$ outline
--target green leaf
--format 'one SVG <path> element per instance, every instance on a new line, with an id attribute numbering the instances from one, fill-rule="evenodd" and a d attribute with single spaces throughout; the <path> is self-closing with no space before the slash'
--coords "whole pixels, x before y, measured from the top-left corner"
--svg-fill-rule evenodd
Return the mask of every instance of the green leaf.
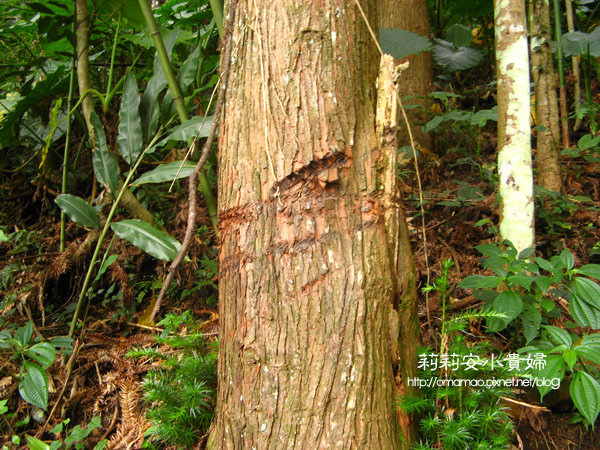
<path id="1" fill-rule="evenodd" d="M 27 371 L 21 378 L 19 385 L 19 392 L 22 398 L 27 402 L 44 410 L 47 410 L 48 396 L 48 382 L 46 374 L 37 364 L 26 362 L 24 365 Z"/>
<path id="2" fill-rule="evenodd" d="M 430 40 L 427 38 L 409 31 L 400 29 L 380 28 L 379 33 L 379 37 L 380 45 L 384 53 L 389 54 L 396 59 L 401 59 L 413 54 L 417 54 L 423 51 L 427 51 L 431 50 L 432 45 Z"/>
<path id="3" fill-rule="evenodd" d="M 590 55 L 596 57 L 600 57 L 600 28 L 595 28 L 593 32 L 588 34 L 580 31 L 575 31 L 567 33 L 562 36 L 562 46 L 565 52 L 565 56 Z"/>
<path id="4" fill-rule="evenodd" d="M 555 267 L 548 261 L 542 258 L 538 257 L 534 258 L 534 259 L 539 266 L 539 267 L 548 272 L 553 273 L 556 271 Z"/>
<path id="5" fill-rule="evenodd" d="M 540 379 L 548 380 L 557 378 L 563 380 L 565 369 L 565 364 L 561 355 L 548 355 L 546 358 L 546 363 L 544 367 L 532 371 L 534 376 Z M 542 400 L 545 395 L 553 388 L 549 385 L 545 386 L 541 383 L 537 386 Z"/>
<path id="6" fill-rule="evenodd" d="M 531 247 L 524 249 L 520 252 L 519 251 L 518 258 L 520 260 L 522 260 L 530 258 L 535 252 L 535 249 Z"/>
<path id="7" fill-rule="evenodd" d="M 198 66 L 200 59 L 200 52 L 201 44 L 198 44 L 194 50 L 186 59 L 179 71 L 177 75 L 177 80 L 184 94 L 184 95 L 188 95 L 195 79 Z"/>
<path id="8" fill-rule="evenodd" d="M 60 194 L 55 200 L 55 201 L 62 211 L 72 220 L 82 226 L 90 228 L 100 228 L 100 219 L 96 210 L 82 198 L 68 194 Z"/>
<path id="9" fill-rule="evenodd" d="M 595 364 L 600 360 L 600 350 L 593 347 L 577 346 L 574 350 L 576 351 L 578 356 L 582 357 L 582 358 Z"/>
<path id="10" fill-rule="evenodd" d="M 91 113 L 90 120 L 93 126 L 95 135 L 96 147 L 93 152 L 93 165 L 95 174 L 98 181 L 106 186 L 110 191 L 114 198 L 117 193 L 119 184 L 120 172 L 116 156 L 108 151 L 104 130 L 99 118 L 95 112 Z"/>
<path id="11" fill-rule="evenodd" d="M 50 446 L 44 442 L 36 438 L 32 437 L 28 435 L 24 435 L 27 443 L 30 450 L 50 450 Z"/>
<path id="12" fill-rule="evenodd" d="M 571 337 L 568 332 L 564 330 L 557 327 L 548 325 L 544 325 L 543 327 L 548 333 L 554 342 L 560 345 L 561 344 L 568 346 L 566 347 L 571 347 L 573 343 Z"/>
<path id="13" fill-rule="evenodd" d="M 586 302 L 593 307 L 600 310 L 600 286 L 593 281 L 586 278 L 582 278 L 578 277 L 573 280 L 573 289 L 575 293 L 582 300 Z"/>
<path id="14" fill-rule="evenodd" d="M 518 286 L 522 287 L 527 290 L 530 290 L 534 279 L 533 277 L 517 274 L 516 275 L 512 275 L 507 278 L 508 283 Z"/>
<path id="15" fill-rule="evenodd" d="M 121 103 L 121 107 L 119 115 L 120 119 L 118 130 L 118 136 L 117 140 L 121 155 L 130 166 L 134 165 L 142 150 L 143 140 L 141 122 L 139 111 L 140 98 L 138 93 L 138 89 L 135 78 L 130 71 L 127 76 Z"/>
<path id="16" fill-rule="evenodd" d="M 117 222 L 110 226 L 119 237 L 128 241 L 144 251 L 157 258 L 167 261 L 173 261 L 182 245 L 177 240 L 166 233 L 153 227 L 149 224 L 143 221 L 134 219 Z"/>
<path id="17" fill-rule="evenodd" d="M 577 352 L 573 349 L 569 349 L 565 351 L 564 351 L 562 355 L 565 362 L 571 371 L 572 371 L 577 361 Z"/>
<path id="18" fill-rule="evenodd" d="M 169 135 L 157 144 L 158 147 L 163 146 L 170 142 L 177 141 L 175 142 L 187 141 L 190 139 L 197 137 L 207 137 L 212 126 L 213 116 L 207 116 L 205 121 L 204 116 L 194 116 L 194 117 L 180 125 L 172 129 Z"/>
<path id="19" fill-rule="evenodd" d="M 589 373 L 582 371 L 578 371 L 571 383 L 570 388 L 570 394 L 573 401 L 580 413 L 584 416 L 588 423 L 593 425 L 600 412 L 600 385 Z"/>
<path id="20" fill-rule="evenodd" d="M 579 139 L 578 144 L 578 148 L 581 150 L 586 150 L 590 148 L 596 147 L 600 142 L 600 136 L 592 137 L 592 135 L 588 133 L 583 136 L 583 137 Z"/>
<path id="21" fill-rule="evenodd" d="M 540 326 L 542 318 L 540 311 L 536 308 L 532 307 L 525 308 L 520 317 L 522 322 L 523 328 L 523 334 L 526 339 L 526 345 L 539 335 Z"/>
<path id="22" fill-rule="evenodd" d="M 494 256 L 498 256 L 502 254 L 502 251 L 497 244 L 482 244 L 480 245 L 475 246 L 475 249 L 480 252 L 483 256 L 489 257 Z"/>
<path id="23" fill-rule="evenodd" d="M 106 258 L 99 270 L 94 280 L 94 283 L 97 282 L 106 271 L 111 264 L 112 264 L 118 259 L 119 255 L 118 254 L 114 255 L 114 254 Z"/>
<path id="24" fill-rule="evenodd" d="M 574 269 L 574 272 L 580 274 L 593 278 L 598 279 L 600 279 L 600 265 L 598 264 L 588 264 L 576 269 Z"/>
<path id="25" fill-rule="evenodd" d="M 498 108 L 499 107 L 495 106 L 490 109 L 479 110 L 471 116 L 470 124 L 474 126 L 483 127 L 487 124 L 488 121 L 493 121 L 498 122 Z"/>
<path id="26" fill-rule="evenodd" d="M 520 315 L 524 307 L 523 302 L 520 296 L 514 292 L 510 291 L 504 291 L 495 298 L 492 304 L 492 309 L 497 312 L 504 314 L 506 318 L 499 321 L 488 321 L 490 327 L 490 331 L 500 331 L 506 327 L 510 322 Z"/>
<path id="27" fill-rule="evenodd" d="M 581 343 L 581 345 L 584 345 L 588 347 L 595 347 L 599 349 L 600 349 L 600 333 L 593 333 L 595 334 L 591 334 L 583 336 Z"/>
<path id="28" fill-rule="evenodd" d="M 565 268 L 569 270 L 573 268 L 575 263 L 575 260 L 572 254 L 569 250 L 565 249 L 563 249 L 559 256 L 561 262 Z"/>
<path id="29" fill-rule="evenodd" d="M 17 144 L 17 134 L 15 130 L 16 125 L 24 116 L 27 111 L 49 99 L 54 99 L 59 97 L 68 92 L 68 82 L 69 78 L 65 73 L 65 66 L 59 65 L 54 72 L 47 73 L 46 78 L 37 82 L 31 91 L 24 96 L 20 98 L 8 114 L 6 114 L 0 122 L 0 148 L 11 146 Z"/>
<path id="30" fill-rule="evenodd" d="M 56 351 L 55 347 L 51 344 L 47 342 L 41 342 L 34 345 L 27 350 L 26 354 L 35 361 L 39 363 L 44 371 L 45 370 L 48 369 L 53 363 L 56 357 Z"/>
<path id="31" fill-rule="evenodd" d="M 159 95 L 164 90 L 167 85 L 166 78 L 157 52 L 154 60 L 153 75 L 148 82 L 140 101 L 139 110 L 141 119 L 144 142 L 148 142 L 157 130 L 159 119 Z M 176 28 L 164 39 L 165 48 L 169 57 L 170 57 L 172 49 L 176 42 L 179 30 Z"/>
<path id="32" fill-rule="evenodd" d="M 147 183 L 159 183 L 187 177 L 195 170 L 195 164 L 189 161 L 184 162 L 182 161 L 175 161 L 173 162 L 159 165 L 154 169 L 145 173 L 132 183 L 132 185 L 139 185 Z"/>
<path id="33" fill-rule="evenodd" d="M 464 70 L 474 67 L 482 61 L 483 57 L 483 53 L 482 51 L 467 47 L 456 47 L 453 43 L 439 39 L 434 39 L 433 57 L 435 62 L 449 72 Z"/>
<path id="34" fill-rule="evenodd" d="M 570 296 L 569 309 L 573 318 L 578 325 L 584 327 L 591 327 L 595 329 L 600 329 L 600 310 L 591 305 L 587 302 L 580 299 L 581 298 L 575 293 Z"/>
<path id="35" fill-rule="evenodd" d="M 552 280 L 549 276 L 539 275 L 534 278 L 534 280 L 539 290 L 543 293 L 545 292 L 550 288 L 552 284 Z"/>
<path id="36" fill-rule="evenodd" d="M 29 320 L 25 325 L 17 329 L 14 335 L 14 339 L 23 347 L 27 346 L 33 334 L 33 323 Z"/>
<path id="37" fill-rule="evenodd" d="M 500 284 L 501 280 L 499 277 L 493 276 L 488 276 L 480 275 L 474 274 L 476 275 L 469 275 L 462 280 L 459 284 L 458 287 L 465 289 L 476 289 L 495 288 Z"/>
<path id="38" fill-rule="evenodd" d="M 471 45 L 472 39 L 472 35 L 471 30 L 467 27 L 461 24 L 456 23 L 447 28 L 445 35 L 446 41 L 453 43 L 457 47 L 467 47 Z"/>

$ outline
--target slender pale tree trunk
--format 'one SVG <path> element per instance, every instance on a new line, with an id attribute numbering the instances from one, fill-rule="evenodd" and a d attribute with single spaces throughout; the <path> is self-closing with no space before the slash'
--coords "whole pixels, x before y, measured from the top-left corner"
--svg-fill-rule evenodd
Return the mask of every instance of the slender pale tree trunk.
<path id="1" fill-rule="evenodd" d="M 562 188 L 560 161 L 560 120 L 555 79 L 555 73 L 550 42 L 550 12 L 548 0 L 530 0 L 529 9 L 531 44 L 531 70 L 535 86 L 536 124 L 545 128 L 537 131 L 536 157 L 537 173 L 537 183 L 541 186 L 552 191 L 561 192 Z"/>
<path id="2" fill-rule="evenodd" d="M 310 1 L 242 0 L 238 4 L 232 39 L 231 75 L 221 129 L 219 158 L 220 324 L 219 387 L 214 428 L 207 446 L 220 449 L 261 448 L 344 448 L 383 449 L 402 448 L 393 404 L 396 394 L 393 366 L 397 361 L 398 305 L 396 265 L 405 263 L 395 255 L 406 251 L 393 236 L 402 224 L 385 146 L 375 127 L 375 81 L 380 61 L 365 25 L 354 4 L 339 0 Z M 375 17 L 375 1 L 362 1 L 369 17 Z"/>
<path id="3" fill-rule="evenodd" d="M 578 113 L 580 108 L 581 93 L 580 80 L 580 68 L 578 56 L 571 56 L 572 63 L 572 67 L 574 79 L 574 96 L 575 112 Z M 565 6 L 567 22 L 568 32 L 573 32 L 575 29 L 574 24 L 573 9 L 571 0 L 565 0 Z M 582 120 L 577 113 L 577 115 L 573 129 L 576 132 L 581 126 Z"/>
<path id="4" fill-rule="evenodd" d="M 524 0 L 494 0 L 495 26 L 495 40 L 498 88 L 498 108 L 499 112 L 498 129 L 498 159 L 500 206 L 500 233 L 502 238 L 510 240 L 519 251 L 534 245 L 534 214 L 533 181 L 531 154 L 530 93 L 529 63 Z"/>

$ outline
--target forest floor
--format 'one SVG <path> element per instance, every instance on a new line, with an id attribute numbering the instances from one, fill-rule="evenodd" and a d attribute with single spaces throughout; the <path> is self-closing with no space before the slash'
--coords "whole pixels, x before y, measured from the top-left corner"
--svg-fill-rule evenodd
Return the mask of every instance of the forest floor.
<path id="1" fill-rule="evenodd" d="M 74 357 L 66 358 L 66 364 L 57 361 L 48 371 L 50 388 L 49 412 L 36 423 L 18 425 L 17 421 L 32 416 L 32 407 L 18 398 L 18 382 L 8 373 L 19 374 L 17 360 L 8 361 L 4 352 L 1 362 L 0 398 L 9 400 L 8 406 L 16 415 L 1 426 L 10 431 L 0 442 L 11 447 L 10 435 L 24 431 L 46 441 L 57 437 L 47 432 L 65 417 L 73 417 L 73 424 L 85 424 L 94 416 L 101 416 L 102 426 L 91 434 L 95 441 L 110 437 L 113 444 L 140 442 L 148 424 L 143 418 L 140 385 L 143 375 L 157 364 L 147 359 L 134 360 L 125 356 L 132 347 L 149 347 L 155 345 L 156 328 L 138 324 L 143 311 L 158 292 L 166 267 L 132 247 L 115 241 L 112 252 L 120 256 L 97 286 L 86 315 L 85 337 L 75 342 Z M 489 228 L 498 223 L 494 176 L 495 148 L 493 133 L 486 135 L 484 129 L 482 142 L 477 155 L 463 150 L 449 150 L 421 163 L 425 215 L 422 223 L 417 184 L 410 166 L 402 175 L 402 186 L 411 232 L 411 238 L 421 289 L 441 274 L 441 262 L 447 258 L 455 263 L 450 282 L 457 311 L 480 307 L 467 291 L 454 287 L 467 275 L 484 273 L 476 245 L 492 242 L 496 238 Z M 4 295 L 15 295 L 15 301 L 3 312 L 4 321 L 22 325 L 31 317 L 36 326 L 35 334 L 47 337 L 65 335 L 85 267 L 83 262 L 73 262 L 76 250 L 86 236 L 82 230 L 68 229 L 73 242 L 69 260 L 58 252 L 59 227 L 57 219 L 49 221 L 47 212 L 53 208 L 53 194 L 16 173 L 3 187 L 5 198 L 0 210 L 7 232 L 23 230 L 18 239 L 0 244 L 0 270 Z M 536 255 L 548 258 L 565 247 L 574 254 L 577 266 L 600 261 L 600 166 L 565 156 L 563 170 L 567 196 L 545 203 L 537 202 Z M 572 402 L 558 398 L 544 410 L 526 405 L 540 405 L 537 392 L 522 392 L 516 397 L 524 406 L 511 409 L 516 426 L 514 448 L 535 449 L 593 449 L 600 440 L 600 432 L 585 429 L 581 424 L 570 425 Z M 192 261 L 179 275 L 179 301 L 170 300 L 162 310 L 179 314 L 188 309 L 201 323 L 201 331 L 214 336 L 218 329 L 218 314 L 212 284 L 217 282 L 215 266 L 210 264 L 210 239 L 196 239 L 190 254 Z M 432 294 L 427 299 L 419 288 L 419 304 L 422 341 L 425 346 L 433 344 L 432 335 L 439 332 L 441 310 L 439 298 Z M 181 240 L 185 227 L 186 197 L 183 191 L 164 201 L 163 220 L 171 225 L 170 233 Z M 511 346 L 516 336 L 499 334 L 487 337 L 500 352 Z M 476 338 L 486 338 L 484 324 L 473 324 L 468 331 Z M 198 274 L 203 277 L 203 287 L 197 288 Z M 422 237 L 423 225 L 426 232 L 426 246 Z"/>

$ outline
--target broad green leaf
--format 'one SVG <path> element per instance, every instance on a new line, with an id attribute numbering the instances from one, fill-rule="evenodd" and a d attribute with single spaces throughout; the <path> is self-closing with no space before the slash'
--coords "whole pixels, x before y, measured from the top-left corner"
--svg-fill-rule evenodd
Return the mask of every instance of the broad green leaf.
<path id="1" fill-rule="evenodd" d="M 595 308 L 600 310 L 600 286 L 593 281 L 586 278 L 582 278 L 578 277 L 573 280 L 573 289 L 575 293 L 582 300 L 586 302 Z"/>
<path id="2" fill-rule="evenodd" d="M 201 45 L 199 44 L 197 45 L 193 52 L 191 52 L 182 65 L 177 75 L 177 80 L 182 90 L 184 95 L 188 95 L 195 80 L 199 62 L 200 60 L 200 49 Z"/>
<path id="3" fill-rule="evenodd" d="M 588 347 L 595 347 L 599 349 L 600 349 L 600 333 L 593 333 L 595 334 L 591 334 L 583 336 L 581 343 L 581 345 L 584 345 Z"/>
<path id="4" fill-rule="evenodd" d="M 27 350 L 26 354 L 35 361 L 39 363 L 44 371 L 45 370 L 48 369 L 53 363 L 56 357 L 56 351 L 55 347 L 51 344 L 47 342 L 41 342 L 34 345 Z"/>
<path id="5" fill-rule="evenodd" d="M 54 72 L 48 72 L 46 78 L 37 82 L 31 91 L 22 97 L 20 97 L 18 101 L 3 118 L 0 122 L 0 148 L 7 147 L 16 144 L 17 140 L 17 134 L 15 130 L 16 125 L 32 107 L 40 104 L 49 99 L 55 99 L 68 92 L 68 81 L 69 77 L 65 74 L 65 66 L 59 65 Z"/>
<path id="6" fill-rule="evenodd" d="M 507 280 L 510 284 L 522 287 L 527 290 L 530 290 L 534 279 L 533 277 L 517 274 L 516 275 L 512 275 L 507 278 Z"/>
<path id="7" fill-rule="evenodd" d="M 126 18 L 129 23 L 139 29 L 143 29 L 146 27 L 142 11 L 137 1 L 125 0 L 104 0 L 100 2 L 99 1 L 97 6 L 104 17 L 117 17 L 120 15 L 125 18 Z"/>
<path id="8" fill-rule="evenodd" d="M 584 416 L 588 423 L 593 425 L 600 412 L 600 385 L 589 373 L 582 371 L 578 371 L 571 383 L 570 388 L 570 394 L 573 401 L 580 413 Z"/>
<path id="9" fill-rule="evenodd" d="M 384 53 L 389 54 L 395 58 L 393 59 L 401 59 L 413 54 L 417 54 L 423 51 L 430 51 L 432 46 L 430 39 L 409 31 L 400 29 L 384 28 L 380 28 L 379 33 L 379 39 L 380 45 Z"/>
<path id="10" fill-rule="evenodd" d="M 187 160 L 182 166 L 182 161 L 175 161 L 173 162 L 159 165 L 154 169 L 145 173 L 132 183 L 132 185 L 139 185 L 147 183 L 159 183 L 187 177 L 195 170 L 195 164 Z"/>
<path id="11" fill-rule="evenodd" d="M 564 248 L 559 256 L 561 261 L 565 268 L 569 270 L 573 268 L 575 263 L 575 261 L 574 257 L 570 251 Z"/>
<path id="12" fill-rule="evenodd" d="M 499 277 L 493 276 L 488 276 L 480 275 L 474 274 L 476 275 L 469 275 L 462 280 L 459 284 L 458 287 L 466 289 L 491 288 L 495 288 L 500 284 L 501 280 Z"/>
<path id="13" fill-rule="evenodd" d="M 524 306 L 521 297 L 514 292 L 510 291 L 504 291 L 495 298 L 492 304 L 492 309 L 497 312 L 502 313 L 507 317 L 500 321 L 487 320 L 490 327 L 490 331 L 500 331 L 506 327 L 509 323 L 521 314 Z"/>
<path id="14" fill-rule="evenodd" d="M 464 70 L 474 67 L 482 61 L 483 57 L 483 53 L 482 51 L 467 47 L 456 47 L 453 43 L 439 39 L 434 39 L 433 56 L 435 62 L 449 72 Z"/>
<path id="15" fill-rule="evenodd" d="M 466 47 L 470 46 L 473 37 L 470 29 L 465 26 L 461 24 L 456 23 L 447 28 L 445 35 L 445 39 L 453 44 L 458 47 Z"/>
<path id="16" fill-rule="evenodd" d="M 470 124 L 475 126 L 482 127 L 486 125 L 488 121 L 492 121 L 497 122 L 498 120 L 498 108 L 499 107 L 495 106 L 490 109 L 479 110 L 471 116 Z"/>
<path id="17" fill-rule="evenodd" d="M 119 237 L 128 241 L 144 251 L 157 258 L 167 261 L 173 261 L 182 245 L 176 239 L 164 232 L 153 227 L 149 224 L 143 221 L 134 219 L 117 222 L 110 226 Z"/>
<path id="18" fill-rule="evenodd" d="M 25 363 L 26 373 L 21 378 L 19 385 L 19 392 L 22 398 L 29 403 L 46 411 L 48 400 L 48 382 L 46 374 L 37 364 L 31 363 Z"/>
<path id="19" fill-rule="evenodd" d="M 575 31 L 567 33 L 562 36 L 562 45 L 566 56 L 590 55 L 596 57 L 600 57 L 600 28 L 595 28 L 594 31 L 588 34 L 580 31 Z"/>
<path id="20" fill-rule="evenodd" d="M 25 434 L 25 438 L 28 446 L 30 450 L 50 450 L 50 446 L 43 441 Z"/>
<path id="21" fill-rule="evenodd" d="M 121 155 L 130 166 L 134 165 L 142 150 L 143 140 L 140 116 L 138 110 L 140 99 L 135 78 L 130 71 L 127 76 L 121 103 L 121 107 L 119 115 L 120 119 L 118 130 L 118 136 L 117 140 Z"/>
<path id="22" fill-rule="evenodd" d="M 202 116 L 194 116 L 194 117 L 180 125 L 172 129 L 169 135 L 160 141 L 156 146 L 164 146 L 169 142 L 178 141 L 176 142 L 186 141 L 196 137 L 207 137 L 212 126 L 213 116 L 207 116 L 206 119 Z"/>
<path id="23" fill-rule="evenodd" d="M 538 257 L 534 258 L 534 259 L 539 266 L 539 267 L 548 272 L 553 273 L 556 271 L 554 266 L 548 261 L 542 258 Z"/>
<path id="24" fill-rule="evenodd" d="M 573 349 L 569 349 L 565 351 L 564 351 L 562 355 L 565 362 L 571 371 L 572 371 L 577 361 L 577 352 Z"/>
<path id="25" fill-rule="evenodd" d="M 27 346 L 33 334 L 33 323 L 29 320 L 25 325 L 17 329 L 14 335 L 14 339 L 23 347 Z"/>
<path id="26" fill-rule="evenodd" d="M 583 327 L 591 327 L 595 329 L 600 329 L 600 310 L 591 305 L 587 302 L 580 299 L 581 298 L 575 293 L 570 296 L 569 309 L 573 318 L 577 324 Z"/>
<path id="27" fill-rule="evenodd" d="M 482 244 L 480 245 L 475 246 L 475 249 L 480 252 L 483 256 L 489 257 L 494 256 L 498 256 L 502 254 L 502 251 L 497 244 Z"/>
<path id="28" fill-rule="evenodd" d="M 520 260 L 522 260 L 530 258 L 535 252 L 535 249 L 530 247 L 525 249 L 523 249 L 520 253 L 519 251 L 518 258 Z"/>
<path id="29" fill-rule="evenodd" d="M 574 270 L 574 272 L 593 278 L 598 279 L 600 279 L 600 264 L 588 264 Z"/>
<path id="30" fill-rule="evenodd" d="M 539 335 L 540 326 L 542 318 L 540 311 L 536 308 L 532 307 L 528 307 L 524 309 L 521 315 L 521 320 L 523 327 L 523 334 L 526 339 L 526 345 Z"/>
<path id="31" fill-rule="evenodd" d="M 573 349 L 576 351 L 577 355 L 581 357 L 586 360 L 596 364 L 600 359 L 600 351 L 599 349 L 592 347 L 578 346 Z"/>
<path id="32" fill-rule="evenodd" d="M 167 85 L 166 78 L 157 52 L 154 60 L 153 75 L 148 82 L 140 101 L 139 110 L 141 119 L 144 142 L 148 142 L 156 132 L 159 120 L 159 97 L 161 93 Z M 176 27 L 164 40 L 165 48 L 169 57 L 170 57 L 172 49 L 176 42 L 179 31 Z"/>
<path id="33" fill-rule="evenodd" d="M 590 148 L 596 147 L 600 142 L 600 136 L 592 137 L 592 135 L 588 133 L 583 136 L 583 137 L 579 139 L 578 144 L 578 148 L 581 150 L 586 150 Z"/>
<path id="34" fill-rule="evenodd" d="M 547 355 L 545 361 L 547 362 L 543 368 L 533 370 L 532 372 L 535 377 L 542 380 L 563 379 L 565 370 L 565 364 L 561 355 Z M 541 401 L 545 395 L 552 389 L 552 386 L 545 386 L 541 383 L 537 385 L 539 393 L 540 391 Z"/>
<path id="35" fill-rule="evenodd" d="M 543 327 L 548 333 L 554 342 L 560 345 L 561 344 L 565 345 L 568 347 L 572 347 L 572 340 L 568 332 L 564 330 L 557 327 L 548 325 L 544 325 Z"/>
<path id="36" fill-rule="evenodd" d="M 90 228 L 100 228 L 100 219 L 96 210 L 82 198 L 68 194 L 60 194 L 55 200 L 55 201 L 62 211 L 72 220 L 82 226 Z"/>
<path id="37" fill-rule="evenodd" d="M 552 280 L 549 276 L 539 275 L 534 278 L 534 280 L 538 288 L 541 292 L 545 292 L 550 288 L 552 284 Z"/>
<path id="38" fill-rule="evenodd" d="M 93 152 L 93 163 L 95 175 L 99 182 L 104 184 L 110 191 L 114 198 L 118 192 L 120 173 L 119 166 L 116 156 L 108 151 L 104 130 L 99 118 L 95 112 L 91 113 L 90 120 L 93 126 L 95 135 L 96 147 Z"/>

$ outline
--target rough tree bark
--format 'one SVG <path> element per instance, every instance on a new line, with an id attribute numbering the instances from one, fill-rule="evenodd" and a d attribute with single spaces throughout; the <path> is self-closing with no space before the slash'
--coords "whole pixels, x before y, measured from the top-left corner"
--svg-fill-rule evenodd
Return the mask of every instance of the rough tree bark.
<path id="1" fill-rule="evenodd" d="M 533 180 L 531 152 L 530 93 L 529 63 L 524 0 L 494 0 L 495 30 L 496 66 L 498 85 L 497 89 L 498 101 L 498 161 L 500 205 L 500 233 L 502 238 L 510 240 L 519 251 L 534 246 L 534 219 Z"/>
<path id="2" fill-rule="evenodd" d="M 375 127 L 375 80 L 379 65 L 375 47 L 354 4 L 339 0 L 310 1 L 240 0 L 232 36 L 231 74 L 220 135 L 219 169 L 220 321 L 219 390 L 214 428 L 208 443 L 209 448 L 402 448 L 393 403 L 396 396 L 393 365 L 396 359 L 398 324 L 397 264 L 404 263 L 393 255 L 406 251 L 390 234 L 402 224 L 388 162 Z M 376 17 L 374 0 L 362 2 L 370 17 Z"/>
<path id="3" fill-rule="evenodd" d="M 430 105 L 429 98 L 433 83 L 433 68 L 432 53 L 430 51 L 408 56 L 409 68 L 403 73 L 402 78 L 410 81 L 399 85 L 400 98 L 413 97 L 404 101 L 404 105 L 417 105 L 421 108 L 407 110 L 407 114 L 413 125 L 412 132 L 415 139 L 419 144 L 429 149 L 431 145 L 431 135 L 422 132 L 422 127 L 427 121 L 427 113 Z M 379 28 L 390 28 L 403 29 L 430 38 L 429 18 L 427 2 L 423 0 L 381 0 L 379 10 Z M 399 147 L 410 145 L 408 132 L 404 123 L 401 119 L 399 126 Z M 409 159 L 399 161 L 405 164 Z"/>
<path id="4" fill-rule="evenodd" d="M 537 173 L 537 184 L 552 191 L 562 192 L 562 183 L 560 161 L 560 121 L 555 79 L 555 73 L 550 42 L 550 12 L 548 0 L 531 0 L 529 4 L 530 33 L 531 37 L 531 70 L 535 86 L 536 124 L 544 127 L 545 131 L 537 131 L 536 155 Z"/>

